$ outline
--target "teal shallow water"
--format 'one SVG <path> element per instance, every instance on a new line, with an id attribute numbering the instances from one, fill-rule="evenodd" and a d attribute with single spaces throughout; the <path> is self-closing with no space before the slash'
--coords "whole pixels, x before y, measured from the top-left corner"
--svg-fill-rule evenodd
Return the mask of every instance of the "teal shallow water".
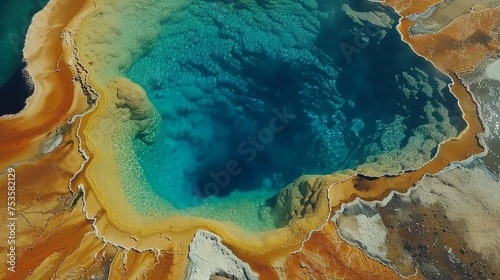
<path id="1" fill-rule="evenodd" d="M 456 135 L 464 126 L 455 99 L 445 85 L 450 80 L 417 55 L 401 40 L 393 24 L 377 26 L 370 24 L 362 17 L 353 17 L 374 8 L 365 6 L 361 1 L 234 1 L 211 1 L 195 0 L 184 8 L 178 10 L 161 23 L 161 33 L 151 51 L 136 61 L 128 72 L 128 77 L 143 87 L 162 117 L 161 135 L 155 143 L 147 144 L 135 139 L 134 149 L 149 184 L 157 194 L 181 212 L 213 219 L 225 220 L 219 210 L 232 207 L 242 212 L 241 219 L 230 219 L 243 227 L 258 229 L 269 225 L 265 201 L 303 174 L 326 174 L 358 166 L 383 154 L 409 150 L 421 155 L 419 159 L 428 161 L 435 151 L 439 142 Z M 393 12 L 381 9 L 395 23 L 398 19 Z M 346 45 L 353 53 L 346 58 Z"/>

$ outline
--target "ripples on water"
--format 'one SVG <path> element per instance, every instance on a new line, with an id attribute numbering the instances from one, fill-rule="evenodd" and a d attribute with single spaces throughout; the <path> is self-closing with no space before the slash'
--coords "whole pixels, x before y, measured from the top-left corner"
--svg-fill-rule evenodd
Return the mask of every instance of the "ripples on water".
<path id="1" fill-rule="evenodd" d="M 148 180 L 156 192 L 181 209 L 202 203 L 205 196 L 225 197 L 236 191 L 274 193 L 303 174 L 326 174 L 349 168 L 354 168 L 368 157 L 403 148 L 418 127 L 430 121 L 425 116 L 430 110 L 436 123 L 449 118 L 447 111 L 439 111 L 443 105 L 452 108 L 450 115 L 460 115 L 455 99 L 444 85 L 449 79 L 435 70 L 432 65 L 416 55 L 402 42 L 395 28 L 382 28 L 377 31 L 387 36 L 367 37 L 362 26 L 346 15 L 344 1 L 335 1 L 327 5 L 313 1 L 260 1 L 229 2 L 195 0 L 186 8 L 176 12 L 162 24 L 162 32 L 151 52 L 137 61 L 127 75 L 143 87 L 162 117 L 162 137 L 151 147 L 137 140 L 135 148 Z M 356 39 L 369 43 L 347 60 L 339 47 Z M 284 123 L 276 113 L 285 110 L 296 117 Z M 270 130 L 270 123 L 277 119 L 276 126 L 284 127 L 277 132 Z M 395 23 L 398 19 L 394 13 L 386 11 Z"/>

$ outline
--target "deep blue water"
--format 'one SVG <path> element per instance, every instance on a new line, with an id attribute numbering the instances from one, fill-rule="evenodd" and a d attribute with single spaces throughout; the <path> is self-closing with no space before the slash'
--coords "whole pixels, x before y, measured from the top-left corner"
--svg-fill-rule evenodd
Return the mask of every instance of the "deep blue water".
<path id="1" fill-rule="evenodd" d="M 26 99 L 31 93 L 29 89 L 25 86 L 25 81 L 22 75 L 22 69 L 24 66 L 22 63 L 22 50 L 24 46 L 25 36 L 33 15 L 45 6 L 48 0 L 2 0 L 0 3 L 0 90 L 0 115 L 17 113 L 24 108 Z"/>
<path id="2" fill-rule="evenodd" d="M 21 64 L 6 83 L 0 87 L 0 115 L 11 114 L 15 114 L 21 111 L 25 106 L 26 99 L 31 95 L 31 91 L 27 85 L 24 76 L 23 78 L 22 68 Z"/>
<path id="3" fill-rule="evenodd" d="M 341 4 L 349 1 L 214 1 L 194 0 L 187 8 L 178 11 L 162 24 L 162 32 L 151 52 L 137 61 L 127 75 L 143 87 L 162 117 L 162 135 L 156 143 L 148 145 L 138 140 L 133 144 L 148 181 L 156 192 L 179 208 L 189 207 L 203 202 L 203 198 L 208 196 L 225 197 L 236 190 L 244 192 L 279 190 L 303 174 L 326 174 L 349 168 L 354 168 L 368 157 L 405 146 L 414 129 L 425 123 L 424 105 L 428 103 L 437 108 L 442 104 L 451 109 L 449 114 L 457 114 L 456 101 L 447 88 L 441 89 L 434 77 L 449 81 L 447 77 L 435 70 L 432 65 L 416 55 L 401 40 L 395 29 L 372 29 L 376 34 L 370 36 L 341 10 Z M 402 88 L 412 88 L 401 75 L 406 72 L 422 77 L 414 68 L 418 68 L 428 75 L 432 97 L 426 96 L 423 84 L 415 85 L 416 97 L 406 97 Z M 341 48 L 346 42 L 358 50 L 347 58 Z M 381 140 L 380 134 L 387 129 L 398 129 L 392 138 Z M 360 34 L 361 42 L 367 42 L 366 46 L 354 46 L 355 34 Z M 350 1 L 352 7 L 361 10 L 366 8 L 356 1 Z M 379 43 L 376 38 L 382 30 L 389 32 Z M 401 120 L 400 126 L 391 125 L 397 120 Z M 396 14 L 390 12 L 393 19 L 397 22 Z"/>

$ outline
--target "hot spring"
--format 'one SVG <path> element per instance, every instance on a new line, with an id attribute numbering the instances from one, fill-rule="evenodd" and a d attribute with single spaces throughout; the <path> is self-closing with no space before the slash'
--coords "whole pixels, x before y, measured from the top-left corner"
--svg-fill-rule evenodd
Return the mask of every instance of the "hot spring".
<path id="1" fill-rule="evenodd" d="M 271 217 L 272 207 L 265 202 L 301 175 L 312 174 L 327 174 L 357 167 L 368 162 L 382 173 L 386 171 L 386 165 L 416 168 L 434 155 L 439 143 L 458 134 L 464 125 L 456 100 L 447 87 L 450 79 L 438 71 L 428 62 L 414 53 L 401 39 L 395 28 L 398 19 L 395 13 L 382 5 L 360 1 L 335 0 L 331 1 L 285 0 L 267 1 L 221 1 L 193 0 L 189 4 L 175 10 L 161 21 L 161 32 L 146 53 L 131 63 L 125 75 L 143 88 L 161 116 L 161 134 L 153 144 L 134 139 L 133 148 L 149 188 L 179 214 L 232 222 L 249 229 L 258 230 L 274 227 Z M 380 160 L 385 155 L 404 151 L 404 156 L 389 162 Z"/>

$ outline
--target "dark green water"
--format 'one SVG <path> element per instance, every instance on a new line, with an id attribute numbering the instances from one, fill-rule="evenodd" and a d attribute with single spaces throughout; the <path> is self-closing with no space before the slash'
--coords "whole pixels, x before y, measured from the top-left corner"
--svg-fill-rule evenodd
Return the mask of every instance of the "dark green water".
<path id="1" fill-rule="evenodd" d="M 47 4 L 48 0 L 42 0 L 38 1 L 30 0 L 2 0 L 0 3 L 0 66 L 0 115 L 17 113 L 24 108 L 26 98 L 31 94 L 29 90 L 25 85 L 25 81 L 22 75 L 22 69 L 24 66 L 22 63 L 22 50 L 24 46 L 25 36 L 32 18 L 35 13 L 39 11 Z"/>

